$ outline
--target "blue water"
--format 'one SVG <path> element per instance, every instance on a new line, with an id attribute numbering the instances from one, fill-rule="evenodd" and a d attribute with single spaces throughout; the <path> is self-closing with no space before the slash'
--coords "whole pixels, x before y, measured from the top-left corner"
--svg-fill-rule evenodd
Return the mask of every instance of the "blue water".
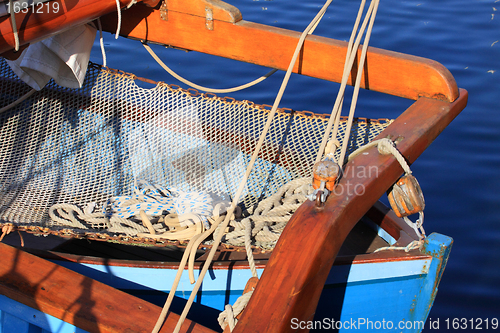
<path id="1" fill-rule="evenodd" d="M 411 167 L 422 186 L 426 200 L 425 225 L 427 233 L 438 232 L 453 237 L 455 241 L 430 317 L 433 321 L 439 318 L 443 330 L 445 318 L 487 319 L 500 318 L 500 219 L 497 214 L 500 203 L 499 187 L 500 157 L 500 111 L 497 100 L 500 94 L 500 0 L 421 0 L 417 1 L 381 1 L 370 45 L 377 47 L 438 60 L 451 71 L 460 87 L 469 91 L 469 105 L 436 140 Z M 158 46 L 154 48 L 163 60 L 182 75 L 199 84 L 219 88 L 239 85 L 266 73 L 268 69 L 197 53 L 166 49 Z M 323 1 L 260 0 L 230 0 L 232 4 L 240 9 L 245 20 L 301 31 L 322 5 Z M 178 83 L 160 68 L 138 42 L 122 39 L 116 40 L 109 34 L 104 34 L 109 66 L 159 81 Z M 322 113 L 330 112 L 339 84 L 293 75 L 281 106 Z M 344 40 L 348 39 L 359 1 L 334 1 L 315 33 L 324 36 Z M 396 117 L 411 103 L 407 100 L 366 91 L 361 91 L 356 115 L 372 117 Z M 272 104 L 284 73 L 278 73 L 258 86 L 230 96 L 263 104 Z M 96 46 L 91 57 L 92 62 L 102 63 L 100 51 Z M 469 320 L 468 329 L 458 331 L 472 331 Z M 484 321 L 480 328 L 486 329 Z"/>

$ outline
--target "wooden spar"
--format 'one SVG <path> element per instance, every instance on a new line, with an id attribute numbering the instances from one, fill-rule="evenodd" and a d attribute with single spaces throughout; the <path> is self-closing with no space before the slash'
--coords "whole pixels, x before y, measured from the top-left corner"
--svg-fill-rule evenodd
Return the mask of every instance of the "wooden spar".
<path id="1" fill-rule="evenodd" d="M 392 155 L 381 155 L 374 146 L 367 154 L 360 155 L 348 163 L 350 167 L 361 166 L 378 166 L 378 177 L 359 178 L 359 175 L 347 174 L 337 185 L 345 191 L 340 195 L 330 195 L 325 205 L 320 208 L 315 207 L 315 203 L 310 201 L 303 204 L 295 213 L 282 234 L 269 260 L 268 264 L 252 297 L 235 329 L 234 333 L 245 332 L 291 332 L 292 319 L 300 321 L 313 320 L 318 301 L 332 264 L 344 240 L 354 225 L 397 179 L 403 172 L 399 164 Z M 410 164 L 417 158 L 466 105 L 468 93 L 461 88 L 459 98 L 452 103 L 424 98 L 420 98 L 377 137 L 402 138 L 397 147 Z"/>
<path id="2" fill-rule="evenodd" d="M 116 12 L 117 5 L 115 0 L 52 0 L 41 7 L 35 6 L 35 13 L 31 12 L 31 7 L 25 14 L 21 11 L 15 14 L 16 25 L 19 32 L 19 41 L 21 46 L 30 43 L 32 43 L 47 37 L 58 33 L 68 28 L 89 22 L 104 15 L 112 12 Z M 10 16 L 0 17 L 0 54 L 11 50 L 15 47 L 14 36 Z M 150 6 L 156 6 L 160 0 L 143 0 L 145 7 Z M 120 4 L 122 8 L 127 6 L 131 0 L 120 0 Z M 59 7 L 54 7 L 56 2 Z"/>
<path id="3" fill-rule="evenodd" d="M 124 11 L 123 16 L 121 34 L 126 37 L 169 46 L 210 54 L 286 71 L 301 33 L 241 20 L 241 15 L 237 9 L 220 1 L 210 0 L 167 0 L 160 9 L 155 9 L 139 4 L 132 10 Z M 436 61 L 370 47 L 367 56 L 367 62 L 360 87 L 415 100 L 422 96 L 452 102 L 458 97 L 458 90 L 455 80 L 447 69 Z M 347 43 L 328 38 L 311 35 L 306 40 L 301 54 L 293 72 L 313 77 L 337 82 L 341 81 L 347 47 Z M 111 14 L 102 19 L 103 29 L 112 32 L 116 30 L 117 19 L 115 14 Z M 349 84 L 355 81 L 356 66 L 353 67 Z M 211 9 L 212 21 L 206 18 Z"/>
<path id="4" fill-rule="evenodd" d="M 0 293 L 16 301 L 65 321 L 89 332 L 151 332 L 160 313 L 162 308 L 135 297 L 33 255 L 7 245 L 0 243 Z M 180 332 L 215 332 L 209 329 L 186 319 Z M 170 312 L 160 332 L 172 332 L 178 320 L 179 316 Z"/>
<path id="5" fill-rule="evenodd" d="M 159 9 L 148 7 L 157 5 L 159 0 L 148 0 L 122 12 L 122 25 L 121 34 L 126 37 L 210 54 L 283 70 L 287 68 L 301 33 L 254 23 L 242 20 L 241 14 L 236 8 L 218 0 L 194 0 L 188 1 L 170 0 Z M 368 53 L 361 87 L 414 100 L 420 97 L 428 97 L 452 102 L 458 97 L 458 88 L 450 72 L 443 66 L 435 61 L 370 47 Z M 58 2 L 60 11 L 48 10 L 41 13 L 24 13 L 20 12 L 15 15 L 21 45 L 31 43 L 59 32 L 70 27 L 88 22 L 104 15 L 102 22 L 104 31 L 116 32 L 117 23 L 116 6 L 114 0 L 54 0 L 50 3 Z M 313 77 L 337 82 L 341 80 L 347 44 L 341 41 L 312 35 L 306 39 L 301 55 L 293 72 Z M 14 36 L 9 16 L 0 17 L 0 54 L 14 49 Z M 349 84 L 355 81 L 356 66 L 353 67 Z M 120 0 L 121 7 L 128 5 L 129 0 Z"/>

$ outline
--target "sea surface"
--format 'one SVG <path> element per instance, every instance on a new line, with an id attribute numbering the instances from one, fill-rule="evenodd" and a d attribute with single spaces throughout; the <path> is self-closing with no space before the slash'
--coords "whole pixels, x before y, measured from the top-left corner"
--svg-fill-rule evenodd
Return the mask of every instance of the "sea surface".
<path id="1" fill-rule="evenodd" d="M 439 0 L 393 1 L 381 0 L 370 44 L 376 47 L 428 58 L 438 61 L 448 68 L 454 76 L 459 86 L 469 91 L 469 105 L 444 131 L 412 166 L 413 173 L 418 179 L 425 195 L 425 228 L 428 234 L 436 232 L 453 237 L 454 245 L 429 318 L 443 322 L 447 319 L 490 320 L 500 317 L 500 108 L 500 0 Z M 268 69 L 193 52 L 187 52 L 155 46 L 155 50 L 163 61 L 184 77 L 201 85 L 217 88 L 237 86 L 265 74 Z M 229 0 L 240 9 L 245 20 L 300 31 L 305 28 L 324 2 L 315 0 Z M 158 81 L 179 84 L 152 59 L 139 42 L 122 38 L 115 40 L 113 35 L 104 33 L 108 66 Z M 293 74 L 280 106 L 330 114 L 339 85 Z M 332 4 L 314 34 L 342 40 L 348 40 L 360 1 L 336 0 Z M 411 101 L 362 90 L 356 116 L 395 118 L 409 105 Z M 229 96 L 253 101 L 260 104 L 272 104 L 284 75 L 281 71 L 258 86 Z M 101 53 L 97 41 L 90 57 L 93 62 L 102 63 Z M 477 331 L 469 326 L 465 329 L 456 329 L 463 332 Z M 426 327 L 426 332 L 435 332 Z"/>

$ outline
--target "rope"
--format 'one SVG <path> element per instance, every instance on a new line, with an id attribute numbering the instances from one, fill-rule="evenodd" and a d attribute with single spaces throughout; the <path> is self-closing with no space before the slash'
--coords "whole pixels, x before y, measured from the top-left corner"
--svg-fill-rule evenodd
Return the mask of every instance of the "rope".
<path id="1" fill-rule="evenodd" d="M 163 308 L 159 317 L 152 332 L 155 333 L 159 332 L 168 312 L 174 297 L 181 277 L 187 262 L 190 257 L 194 257 L 196 252 L 197 246 L 205 239 L 214 232 L 221 222 L 223 221 L 224 217 L 222 216 L 212 222 L 211 228 L 203 233 L 204 234 L 194 236 L 189 242 L 185 250 L 175 277 L 173 284 Z M 200 276 L 199 281 L 204 278 Z M 191 272 L 190 275 L 191 278 Z"/>
<path id="2" fill-rule="evenodd" d="M 101 212 L 84 212 L 77 205 L 61 203 L 51 206 L 48 212 L 53 224 L 57 226 L 85 229 L 102 229 L 107 228 L 107 232 L 122 232 L 130 236 L 137 235 L 138 230 L 139 231 L 147 232 L 149 230 L 127 219 L 114 216 L 108 217 Z M 82 223 L 83 222 L 89 225 L 88 226 Z"/>
<path id="3" fill-rule="evenodd" d="M 260 202 L 252 215 L 245 218 L 240 221 L 236 220 L 231 220 L 229 226 L 234 229 L 224 235 L 224 242 L 234 246 L 245 246 L 250 264 L 252 267 L 253 254 L 250 253 L 250 236 L 255 239 L 255 245 L 265 249 L 272 249 L 280 236 L 287 223 L 297 208 L 307 199 L 307 195 L 313 192 L 310 178 L 298 178 L 284 185 L 275 193 L 271 196 Z M 252 229 L 252 222 L 254 225 Z"/>
<path id="4" fill-rule="evenodd" d="M 246 220 L 245 225 L 245 236 L 244 234 L 245 240 L 245 247 L 249 264 L 252 274 L 253 277 L 257 277 L 258 279 L 258 276 L 251 246 L 251 236 L 252 232 L 250 220 Z"/>
<path id="5" fill-rule="evenodd" d="M 21 103 L 32 95 L 38 90 L 35 89 L 33 89 L 15 101 L 8 105 L 0 109 L 0 113 L 7 111 Z"/>
<path id="6" fill-rule="evenodd" d="M 426 237 L 424 228 L 423 227 L 424 215 L 423 211 L 419 211 L 419 218 L 416 222 L 412 222 L 407 216 L 403 217 L 404 221 L 411 227 L 413 228 L 419 238 L 422 239 Z"/>
<path id="7" fill-rule="evenodd" d="M 96 211 L 96 203 L 89 203 L 83 211 L 79 206 L 64 203 L 52 205 L 49 211 L 49 215 L 55 225 L 84 229 L 98 229 L 109 228 L 108 232 L 123 232 L 129 235 L 136 235 L 140 237 L 159 238 L 174 240 L 187 240 L 211 227 L 207 217 L 213 214 L 212 198 L 204 192 L 185 192 L 172 188 L 165 188 L 139 180 L 134 183 L 134 194 L 129 196 L 112 197 L 105 203 L 100 211 Z M 144 227 L 130 219 L 134 217 L 141 217 Z M 154 226 L 149 220 L 149 216 L 156 217 L 161 216 Z M 167 231 L 161 223 L 165 224 L 170 230 L 175 229 L 175 231 Z M 157 230 L 164 233 L 157 234 Z"/>
<path id="8" fill-rule="evenodd" d="M 352 56 L 352 51 L 355 40 L 356 34 L 365 4 L 366 0 L 362 0 L 348 44 L 343 74 L 341 81 L 341 86 L 337 95 L 331 114 L 331 116 L 327 125 L 315 162 L 319 162 L 321 159 L 331 130 L 335 121 L 335 125 L 333 138 L 336 138 L 336 133 L 337 133 L 340 120 L 340 114 L 339 110 L 341 110 L 343 104 L 344 94 L 348 78 L 354 62 L 355 57 Z M 357 51 L 359 43 L 357 43 L 354 48 Z"/>
<path id="9" fill-rule="evenodd" d="M 218 319 L 219 324 L 223 330 L 224 330 L 228 324 L 231 332 L 232 332 L 238 321 L 236 318 L 246 307 L 253 293 L 253 290 L 240 296 L 235 302 L 233 306 L 229 304 L 225 305 L 225 310 L 219 314 Z"/>
<path id="10" fill-rule="evenodd" d="M 376 146 L 379 153 L 385 155 L 392 154 L 400 164 L 406 175 L 412 174 L 412 172 L 408 164 L 402 154 L 397 149 L 393 141 L 387 138 L 373 141 L 359 148 L 349 155 L 348 162 L 370 148 Z M 419 239 L 418 241 L 414 241 L 410 243 L 405 247 L 394 247 L 396 246 L 383 247 L 375 251 L 376 252 L 389 249 L 392 250 L 403 250 L 407 252 L 416 248 L 420 248 L 421 247 L 426 236 L 425 231 L 423 227 L 424 217 L 423 211 L 419 211 L 419 218 L 416 222 L 412 222 L 407 216 L 403 217 L 404 221 L 414 230 Z"/>
<path id="11" fill-rule="evenodd" d="M 11 224 L 7 224 L 2 227 L 2 233 L 0 237 L 0 242 L 2 241 L 4 237 L 14 230 L 14 226 Z"/>
<path id="12" fill-rule="evenodd" d="M 0 237 L 0 243 L 4 238 L 5 236 L 11 233 L 14 229 L 14 225 L 12 224 L 4 224 L 1 229 L 2 233 Z M 21 247 L 24 247 L 24 240 L 19 230 L 17 230 L 18 234 L 20 238 L 20 243 Z"/>
<path id="13" fill-rule="evenodd" d="M 393 141 L 387 138 L 382 138 L 384 139 L 375 140 L 359 148 L 353 152 L 349 156 L 348 161 L 350 161 L 354 158 L 370 148 L 376 146 L 380 154 L 385 155 L 392 154 L 400 164 L 406 174 L 411 174 L 412 172 L 408 164 L 405 159 L 402 155 L 397 149 Z"/>
<path id="14" fill-rule="evenodd" d="M 361 30 L 364 31 L 367 21 L 368 17 L 370 17 L 369 25 L 365 37 L 361 55 L 357 73 L 356 77 L 356 81 L 355 85 L 347 124 L 344 136 L 344 139 L 342 143 L 341 154 L 339 159 L 340 163 L 344 164 L 344 160 L 347 149 L 348 144 L 354 116 L 354 112 L 356 107 L 359 91 L 361 80 L 365 62 L 368 45 L 370 38 L 378 7 L 379 3 L 379 0 L 372 0 L 369 8 L 366 14 Z M 361 33 L 358 37 L 359 41 L 361 38 Z"/>
<path id="15" fill-rule="evenodd" d="M 204 277 L 214 257 L 223 236 L 223 232 L 228 226 L 230 218 L 233 213 L 246 184 L 248 178 L 257 158 L 277 109 L 280 102 L 296 61 L 306 37 L 311 29 L 315 26 L 317 21 L 322 17 L 332 0 L 328 0 L 316 16 L 302 34 L 300 38 L 285 76 L 279 91 L 262 132 L 251 159 L 248 165 L 245 173 L 237 191 L 224 221 L 221 225 L 221 229 L 214 238 L 214 242 L 204 265 L 197 281 L 175 328 L 173 333 L 178 333 L 182 324 L 186 317 L 189 310 L 200 287 Z"/>
<path id="16" fill-rule="evenodd" d="M 121 29 L 121 11 L 120 4 L 119 0 L 114 0 L 116 1 L 117 9 L 117 29 L 115 35 L 115 39 L 117 39 L 119 38 L 119 34 Z"/>
<path id="17" fill-rule="evenodd" d="M 229 93 L 238 91 L 243 89 L 248 88 L 261 82 L 273 74 L 278 70 L 276 69 L 272 70 L 263 76 L 255 80 L 250 82 L 236 87 L 224 89 L 216 89 L 204 87 L 196 84 L 182 77 L 176 73 L 165 64 L 163 62 L 151 48 L 147 44 L 143 43 L 144 47 L 163 69 L 164 69 L 172 76 L 183 83 L 193 88 L 204 91 L 214 93 Z"/>
<path id="18" fill-rule="evenodd" d="M 99 31 L 99 39 L 100 45 L 103 61 L 103 67 L 107 67 L 107 60 L 104 45 L 102 30 L 102 26 L 101 23 L 100 18 L 97 18 L 98 27 Z"/>
<path id="19" fill-rule="evenodd" d="M 205 225 L 206 229 L 210 228 L 206 218 L 212 214 L 213 207 L 212 204 L 212 198 L 206 192 L 184 192 L 172 187 L 166 188 L 140 180 L 134 180 L 134 195 L 126 196 L 113 197 L 108 200 L 103 211 L 109 216 L 117 216 L 121 218 L 128 218 L 139 215 L 142 209 L 148 216 L 157 216 L 164 215 L 164 212 L 177 213 L 164 218 L 166 223 L 171 222 L 172 226 L 178 224 L 182 227 L 187 227 L 195 224 L 199 221 Z"/>
<path id="20" fill-rule="evenodd" d="M 409 243 L 407 246 L 403 247 L 392 246 L 382 247 L 378 249 L 375 250 L 374 253 L 387 250 L 404 250 L 405 252 L 409 252 L 412 250 L 417 249 L 421 249 L 425 241 L 423 240 L 425 239 L 420 239 L 419 241 L 415 240 Z"/>
<path id="21" fill-rule="evenodd" d="M 16 52 L 19 51 L 20 45 L 18 33 L 16 20 L 15 17 L 15 11 L 13 3 L 13 0 L 9 0 L 10 17 L 11 21 L 12 28 L 14 37 L 15 45 L 15 50 Z"/>

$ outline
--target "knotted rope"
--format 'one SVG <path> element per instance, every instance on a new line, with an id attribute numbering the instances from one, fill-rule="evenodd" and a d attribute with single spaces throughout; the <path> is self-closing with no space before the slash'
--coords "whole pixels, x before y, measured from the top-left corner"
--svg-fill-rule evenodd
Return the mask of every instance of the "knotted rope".
<path id="1" fill-rule="evenodd" d="M 11 233 L 14 229 L 14 225 L 12 224 L 5 224 L 4 226 L 3 224 L 2 230 L 1 228 L 2 233 L 0 237 L 0 243 L 4 238 L 5 236 Z M 21 233 L 17 229 L 18 235 L 19 233 L 21 247 L 24 247 L 24 240 Z"/>
<path id="2" fill-rule="evenodd" d="M 272 249 L 289 220 L 297 208 L 307 199 L 307 195 L 312 193 L 311 178 L 308 177 L 296 179 L 284 185 L 274 194 L 259 203 L 253 214 L 241 220 L 230 220 L 229 225 L 233 230 L 225 234 L 224 241 L 231 245 L 238 246 L 242 246 L 245 242 L 244 238 L 250 231 L 256 245 L 264 249 Z"/>
<path id="3" fill-rule="evenodd" d="M 234 305 L 227 304 L 224 311 L 219 314 L 218 319 L 219 324 L 223 330 L 224 330 L 228 324 L 231 332 L 233 330 L 238 321 L 236 318 L 245 308 L 249 301 L 253 293 L 253 290 L 246 293 L 241 296 L 235 301 Z"/>

